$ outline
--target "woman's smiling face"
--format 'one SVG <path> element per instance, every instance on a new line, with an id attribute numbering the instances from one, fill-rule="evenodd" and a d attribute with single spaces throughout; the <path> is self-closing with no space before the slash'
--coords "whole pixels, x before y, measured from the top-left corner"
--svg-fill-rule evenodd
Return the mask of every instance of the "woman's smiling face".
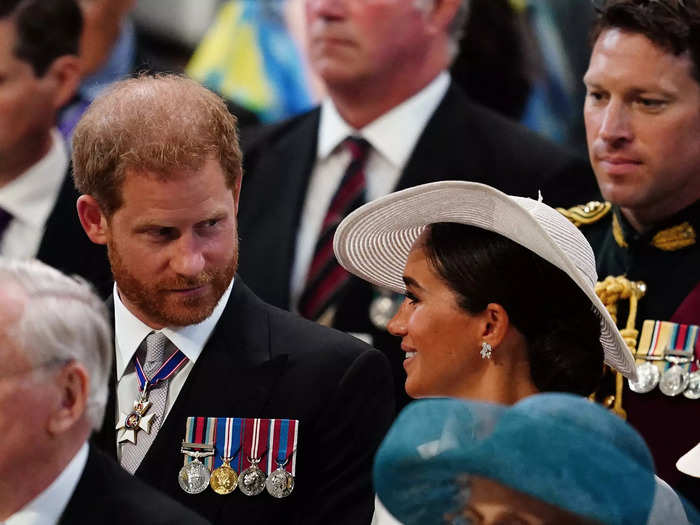
<path id="1" fill-rule="evenodd" d="M 457 295 L 436 272 L 426 254 L 423 235 L 415 243 L 408 257 L 404 272 L 404 281 L 406 285 L 406 296 L 399 310 L 387 327 L 390 333 L 402 338 L 401 348 L 406 354 L 404 365 L 407 375 L 404 389 L 412 397 L 442 396 L 467 397 L 486 365 L 479 352 L 486 323 L 485 315 L 468 313 L 459 306 Z"/>

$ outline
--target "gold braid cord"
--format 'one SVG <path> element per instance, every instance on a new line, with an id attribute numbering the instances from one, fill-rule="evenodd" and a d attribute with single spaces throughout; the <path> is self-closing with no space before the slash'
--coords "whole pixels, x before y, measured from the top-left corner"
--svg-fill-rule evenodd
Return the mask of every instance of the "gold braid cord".
<path id="1" fill-rule="evenodd" d="M 611 204 L 608 202 L 589 201 L 587 204 L 575 206 L 567 209 L 563 208 L 557 208 L 557 211 L 563 215 L 577 227 L 594 223 L 600 220 L 610 212 L 611 208 Z"/>
<path id="2" fill-rule="evenodd" d="M 620 331 L 623 338 L 633 354 L 635 354 L 638 335 L 638 331 L 635 327 L 638 301 L 646 293 L 646 284 L 640 281 L 631 281 L 623 276 L 609 276 L 603 281 L 597 283 L 595 289 L 596 293 L 603 303 L 613 319 L 617 324 L 617 307 L 620 300 L 629 300 L 629 314 L 625 328 Z M 616 391 L 614 396 L 608 396 L 604 401 L 604 405 L 622 418 L 626 420 L 626 412 L 622 407 L 623 377 L 621 373 L 616 372 Z"/>

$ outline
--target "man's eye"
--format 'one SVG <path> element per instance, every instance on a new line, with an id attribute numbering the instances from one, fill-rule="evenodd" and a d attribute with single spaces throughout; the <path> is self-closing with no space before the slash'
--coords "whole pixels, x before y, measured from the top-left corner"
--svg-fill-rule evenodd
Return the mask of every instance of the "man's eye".
<path id="1" fill-rule="evenodd" d="M 171 237 L 173 234 L 173 228 L 163 227 L 161 228 L 154 228 L 147 231 L 149 236 L 161 239 Z"/>
<path id="2" fill-rule="evenodd" d="M 651 98 L 641 97 L 638 99 L 638 103 L 642 106 L 646 108 L 659 108 L 666 104 L 664 100 L 655 99 Z"/>

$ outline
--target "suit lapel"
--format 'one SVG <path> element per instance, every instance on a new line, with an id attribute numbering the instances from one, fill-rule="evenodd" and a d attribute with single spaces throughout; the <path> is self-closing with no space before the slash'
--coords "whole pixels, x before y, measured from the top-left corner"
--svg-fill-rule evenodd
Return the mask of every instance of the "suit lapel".
<path id="1" fill-rule="evenodd" d="M 268 342 L 270 329 L 265 305 L 253 295 L 237 275 L 229 301 L 211 337 L 188 377 L 163 425 L 136 473 L 141 478 L 160 489 L 171 494 L 180 490 L 177 486 L 177 474 L 184 461 L 179 447 L 184 437 L 187 417 L 258 417 L 262 414 L 287 363 L 287 355 L 282 355 L 272 358 Z"/>
<path id="2" fill-rule="evenodd" d="M 301 118 L 292 132 L 285 133 L 272 148 L 259 152 L 253 176 L 244 179 L 240 205 L 241 263 L 239 271 L 250 283 L 252 288 L 270 303 L 285 307 L 289 306 L 289 285 L 296 247 L 296 236 L 308 183 L 316 156 L 317 133 L 320 112 L 318 109 Z M 266 269 L 263 273 L 256 267 L 247 264 L 255 265 L 259 261 L 266 261 Z M 248 231 L 265 232 L 264 236 L 253 238 L 247 236 Z M 273 208 L 268 207 L 268 202 L 281 203 Z"/>
<path id="3" fill-rule="evenodd" d="M 465 95 L 452 82 L 442 100 L 423 131 L 397 184 L 395 191 L 430 182 L 441 180 L 465 180 L 465 175 L 468 180 L 478 182 L 487 182 L 483 170 L 479 148 L 475 145 L 469 117 L 471 113 L 470 104 Z"/>
<path id="4" fill-rule="evenodd" d="M 116 376 L 116 361 L 114 358 L 114 348 L 113 351 L 113 359 L 109 381 L 108 396 L 105 409 L 102 426 L 98 431 L 94 432 L 91 438 L 92 443 L 113 459 L 117 460 L 116 449 L 116 430 L 114 422 L 114 417 L 116 413 L 116 389 L 117 385 Z M 114 297 L 110 295 L 106 302 L 108 312 L 110 316 L 110 325 L 114 327 Z M 114 330 L 112 330 L 112 341 L 114 346 Z"/>

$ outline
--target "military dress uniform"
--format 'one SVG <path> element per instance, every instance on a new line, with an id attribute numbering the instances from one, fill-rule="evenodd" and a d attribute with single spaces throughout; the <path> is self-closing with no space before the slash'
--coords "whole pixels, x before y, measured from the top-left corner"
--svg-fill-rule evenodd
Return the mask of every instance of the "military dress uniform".
<path id="1" fill-rule="evenodd" d="M 700 200 L 641 235 L 628 223 L 618 207 L 605 203 L 594 202 L 560 211 L 579 227 L 593 247 L 600 281 L 597 291 L 604 303 L 615 313 L 618 324 L 631 347 L 637 350 L 637 366 L 650 359 L 659 360 L 646 362 L 667 370 L 673 365 L 664 361 L 663 349 L 654 357 L 646 357 L 654 337 L 658 337 L 659 327 L 664 327 L 677 335 L 679 327 L 690 348 L 685 351 L 693 357 L 680 359 L 689 373 L 698 369 L 700 352 L 695 325 L 700 325 L 700 243 L 696 237 L 700 227 Z M 675 468 L 676 460 L 700 442 L 700 399 L 692 399 L 693 394 L 677 384 L 676 389 L 666 396 L 657 385 L 647 393 L 633 392 L 626 380 L 622 386 L 621 375 L 616 392 L 614 374 L 608 373 L 606 382 L 595 397 L 615 407 L 645 438 L 653 454 L 659 476 L 698 504 L 700 479 L 686 476 Z M 627 300 L 605 301 L 606 285 L 614 287 Z M 675 361 L 672 355 L 665 359 Z M 672 347 L 683 349 L 681 344 Z M 628 290 L 624 293 L 625 282 Z"/>

